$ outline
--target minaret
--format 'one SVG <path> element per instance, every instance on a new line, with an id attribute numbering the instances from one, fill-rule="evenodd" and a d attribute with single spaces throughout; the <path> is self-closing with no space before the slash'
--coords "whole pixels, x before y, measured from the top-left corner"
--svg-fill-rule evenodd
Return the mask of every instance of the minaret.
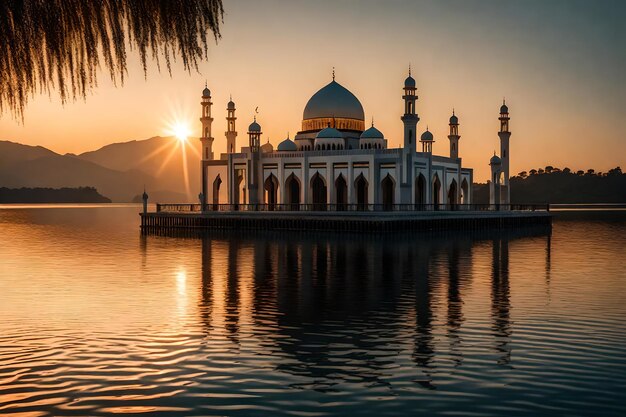
<path id="1" fill-rule="evenodd" d="M 256 121 L 256 117 L 255 115 L 253 123 L 250 124 L 248 129 L 249 141 L 249 148 L 251 153 L 248 160 L 248 198 L 250 204 L 257 204 L 262 200 L 259 195 L 259 169 L 260 147 L 261 126 Z"/>
<path id="2" fill-rule="evenodd" d="M 225 134 L 227 141 L 227 153 L 236 153 L 236 138 L 237 134 L 235 124 L 236 119 L 235 114 L 235 103 L 233 102 L 231 97 L 227 105 L 227 118 L 226 116 L 227 124 L 227 130 Z"/>
<path id="3" fill-rule="evenodd" d="M 214 139 L 211 136 L 211 127 L 213 119 L 211 116 L 211 106 L 212 106 L 210 90 L 205 85 L 205 89 L 203 90 L 201 103 L 202 109 L 202 116 L 200 120 L 202 124 L 202 135 L 200 139 L 202 144 L 202 160 L 204 161 L 213 160 L 212 144 Z"/>
<path id="4" fill-rule="evenodd" d="M 489 190 L 489 204 L 499 211 L 499 205 L 502 198 L 502 186 L 501 182 L 502 162 L 500 158 L 494 153 L 493 157 L 490 160 L 491 176 Z"/>
<path id="5" fill-rule="evenodd" d="M 260 137 L 262 133 L 261 131 L 261 127 L 256 121 L 256 115 L 253 122 L 249 126 L 248 132 L 249 138 L 249 148 L 252 153 L 258 153 L 260 149 Z"/>
<path id="6" fill-rule="evenodd" d="M 401 118 L 404 124 L 404 151 L 407 153 L 416 151 L 416 127 L 419 120 L 415 107 L 418 97 L 416 94 L 416 84 L 415 80 L 411 75 L 411 70 L 409 65 L 409 75 L 406 79 L 404 85 L 404 95 L 401 97 L 404 99 L 405 109 L 404 115 Z"/>
<path id="7" fill-rule="evenodd" d="M 509 119 L 510 121 L 508 107 L 503 99 L 503 104 L 500 109 L 500 130 L 498 133 L 500 140 L 500 149 L 501 167 L 503 175 L 502 186 L 502 191 L 500 199 L 500 202 L 504 204 L 510 204 L 509 169 L 509 141 L 511 134 L 509 130 Z"/>
<path id="8" fill-rule="evenodd" d="M 458 133 L 458 127 L 459 125 L 458 118 L 455 113 L 453 108 L 453 113 L 449 120 L 450 132 L 448 136 L 450 143 L 450 159 L 458 159 L 459 152 L 458 144 L 460 137 Z"/>

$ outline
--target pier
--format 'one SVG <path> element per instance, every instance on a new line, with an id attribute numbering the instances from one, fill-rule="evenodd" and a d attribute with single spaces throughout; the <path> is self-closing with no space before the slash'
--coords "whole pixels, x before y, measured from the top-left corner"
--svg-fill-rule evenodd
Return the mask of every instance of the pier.
<path id="1" fill-rule="evenodd" d="M 549 205 L 412 205 L 295 205 L 237 204 L 208 205 L 203 212 L 201 204 L 157 204 L 155 213 L 144 211 L 141 215 L 141 229 L 145 232 L 151 232 L 183 230 L 295 230 L 369 233 L 411 231 L 483 230 L 551 224 Z"/>

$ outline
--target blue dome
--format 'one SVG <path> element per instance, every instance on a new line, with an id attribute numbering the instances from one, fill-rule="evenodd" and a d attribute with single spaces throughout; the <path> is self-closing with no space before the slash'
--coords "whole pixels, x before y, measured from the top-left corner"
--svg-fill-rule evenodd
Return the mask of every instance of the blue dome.
<path id="1" fill-rule="evenodd" d="M 500 109 L 500 113 L 507 113 L 509 112 L 508 107 L 506 104 L 503 104 Z"/>
<path id="2" fill-rule="evenodd" d="M 458 118 L 457 116 L 453 114 L 450 118 L 449 121 L 450 124 L 458 124 Z"/>
<path id="3" fill-rule="evenodd" d="M 426 130 L 421 136 L 421 141 L 433 141 L 434 139 L 433 135 L 430 131 Z"/>
<path id="4" fill-rule="evenodd" d="M 364 120 L 364 111 L 362 105 L 355 95 L 334 80 L 333 81 L 315 93 L 309 100 L 305 107 L 302 119 L 329 118 L 334 117 Z"/>
<path id="5" fill-rule="evenodd" d="M 203 97 L 210 97 L 211 93 L 209 89 L 206 87 L 205 87 L 202 94 Z"/>
<path id="6" fill-rule="evenodd" d="M 234 110 L 235 108 L 235 103 L 231 100 L 230 100 L 227 105 L 227 110 Z"/>
<path id="7" fill-rule="evenodd" d="M 372 126 L 366 130 L 361 134 L 360 138 L 363 139 L 384 139 L 384 137 L 383 133 L 373 126 Z"/>
<path id="8" fill-rule="evenodd" d="M 278 145 L 277 150 L 280 151 L 296 151 L 297 149 L 297 145 L 293 141 L 288 138 L 287 138 Z"/>
<path id="9" fill-rule="evenodd" d="M 248 131 L 251 132 L 261 132 L 261 126 L 255 121 L 249 125 Z"/>
<path id="10" fill-rule="evenodd" d="M 339 139 L 343 138 L 343 135 L 337 129 L 330 127 L 326 127 L 328 128 L 323 129 L 316 134 L 316 139 Z"/>
<path id="11" fill-rule="evenodd" d="M 410 88 L 415 88 L 416 86 L 416 82 L 414 78 L 410 75 L 405 79 L 405 81 L 404 86 Z"/>
<path id="12" fill-rule="evenodd" d="M 494 154 L 494 155 L 490 160 L 490 165 L 497 165 L 501 164 L 501 160 L 498 156 Z"/>

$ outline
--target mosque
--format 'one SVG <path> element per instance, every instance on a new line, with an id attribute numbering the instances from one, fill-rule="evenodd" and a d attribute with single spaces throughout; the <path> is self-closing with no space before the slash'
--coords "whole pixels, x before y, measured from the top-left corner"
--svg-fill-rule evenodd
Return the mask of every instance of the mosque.
<path id="1" fill-rule="evenodd" d="M 262 129 L 255 116 L 247 131 L 248 143 L 237 152 L 236 107 L 231 98 L 226 107 L 227 130 L 225 134 L 227 152 L 216 159 L 213 152 L 211 91 L 205 87 L 202 93 L 202 138 L 202 191 L 200 195 L 202 211 L 233 209 L 244 209 L 250 205 L 274 210 L 344 210 L 354 208 L 362 210 L 402 210 L 455 209 L 472 203 L 473 169 L 463 166 L 459 148 L 459 118 L 453 113 L 449 120 L 449 156 L 432 154 L 434 136 L 427 128 L 417 141 L 417 125 L 419 121 L 416 106 L 418 98 L 415 80 L 409 72 L 403 87 L 404 114 L 400 118 L 404 127 L 403 147 L 388 149 L 388 138 L 372 124 L 366 128 L 363 105 L 355 95 L 334 79 L 310 98 L 304 109 L 301 129 L 293 139 L 286 138 L 274 149 L 270 143 L 261 144 Z M 491 204 L 509 204 L 509 155 L 508 142 L 510 138 L 508 108 L 504 103 L 500 110 L 500 128 L 501 156 L 491 157 Z"/>

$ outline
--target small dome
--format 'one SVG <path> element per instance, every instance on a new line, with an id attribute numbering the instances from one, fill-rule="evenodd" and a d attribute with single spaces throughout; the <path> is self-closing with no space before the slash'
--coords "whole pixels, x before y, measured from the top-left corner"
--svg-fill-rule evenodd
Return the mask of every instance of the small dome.
<path id="1" fill-rule="evenodd" d="M 506 113 L 510 112 L 508 110 L 508 106 L 505 104 L 503 104 L 500 109 L 500 113 Z"/>
<path id="2" fill-rule="evenodd" d="M 433 141 L 434 139 L 433 134 L 428 130 L 426 130 L 421 136 L 421 141 Z"/>
<path id="3" fill-rule="evenodd" d="M 494 154 L 494 155 L 490 160 L 490 165 L 499 165 L 501 164 L 501 160 L 498 156 Z"/>
<path id="4" fill-rule="evenodd" d="M 454 125 L 458 124 L 458 117 L 453 113 L 454 114 L 450 117 L 449 122 L 450 124 L 454 124 Z"/>
<path id="5" fill-rule="evenodd" d="M 416 86 L 416 82 L 414 78 L 410 75 L 405 79 L 405 80 L 404 84 L 405 88 L 415 88 Z"/>
<path id="6" fill-rule="evenodd" d="M 261 132 L 261 126 L 255 121 L 249 125 L 248 131 L 251 132 Z"/>
<path id="7" fill-rule="evenodd" d="M 342 134 L 336 129 L 329 126 L 329 127 L 323 129 L 316 135 L 316 139 L 339 139 L 343 138 Z"/>
<path id="8" fill-rule="evenodd" d="M 266 153 L 273 152 L 273 145 L 268 141 L 260 147 L 262 153 Z"/>
<path id="9" fill-rule="evenodd" d="M 203 97 L 210 97 L 211 93 L 209 89 L 206 87 L 205 87 L 202 94 Z"/>
<path id="10" fill-rule="evenodd" d="M 291 139 L 287 138 L 278 145 L 277 150 L 280 151 L 297 151 L 297 145 Z"/>
<path id="11" fill-rule="evenodd" d="M 234 110 L 235 108 L 235 103 L 231 100 L 230 100 L 227 105 L 227 110 Z"/>
<path id="12" fill-rule="evenodd" d="M 366 130 L 361 134 L 360 138 L 363 139 L 384 139 L 384 137 L 383 133 L 373 126 L 372 126 Z"/>

